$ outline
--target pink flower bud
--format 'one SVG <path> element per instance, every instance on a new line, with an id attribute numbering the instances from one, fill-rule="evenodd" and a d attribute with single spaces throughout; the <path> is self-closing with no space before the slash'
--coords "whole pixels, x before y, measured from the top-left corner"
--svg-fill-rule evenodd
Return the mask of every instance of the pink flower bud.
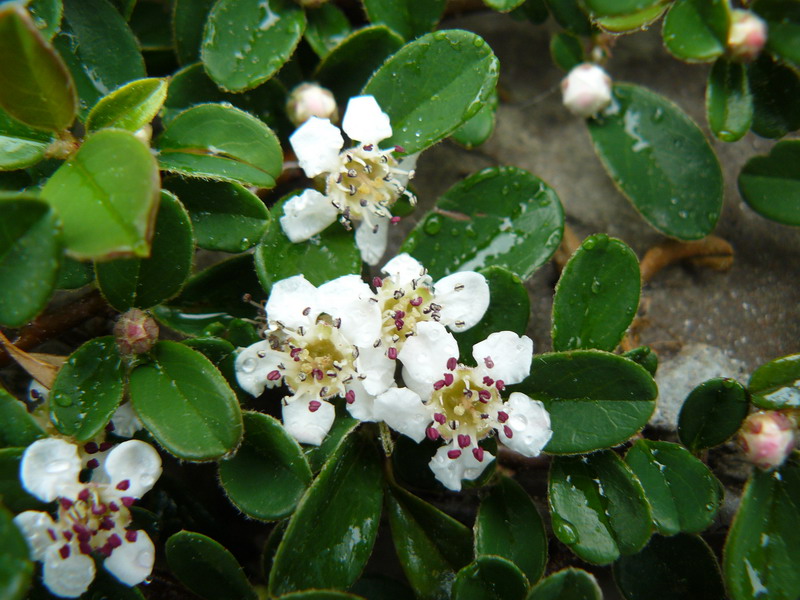
<path id="1" fill-rule="evenodd" d="M 736 60 L 748 62 L 754 60 L 762 50 L 767 40 L 767 25 L 760 17 L 747 10 L 736 9 L 732 11 L 731 20 L 727 43 L 729 56 Z"/>
<path id="2" fill-rule="evenodd" d="M 140 309 L 131 309 L 120 316 L 113 330 L 117 345 L 121 354 L 126 355 L 139 354 L 149 351 L 158 339 L 159 329 L 154 319 Z"/>
<path id="3" fill-rule="evenodd" d="M 288 117 L 293 124 L 299 126 L 313 116 L 334 121 L 338 121 L 338 110 L 335 98 L 329 90 L 313 83 L 303 83 L 294 89 L 290 94 L 286 109 Z"/>
<path id="4" fill-rule="evenodd" d="M 746 459 L 750 462 L 765 470 L 773 469 L 781 465 L 794 448 L 796 440 L 796 433 L 792 422 L 785 414 L 773 411 L 763 411 L 749 415 L 739 432 L 739 442 L 745 453 Z"/>
<path id="5" fill-rule="evenodd" d="M 593 116 L 610 104 L 611 100 L 611 80 L 604 70 L 598 66 L 590 63 L 583 63 L 573 68 L 561 83 L 564 104 L 568 110 L 577 116 L 585 118 Z"/>

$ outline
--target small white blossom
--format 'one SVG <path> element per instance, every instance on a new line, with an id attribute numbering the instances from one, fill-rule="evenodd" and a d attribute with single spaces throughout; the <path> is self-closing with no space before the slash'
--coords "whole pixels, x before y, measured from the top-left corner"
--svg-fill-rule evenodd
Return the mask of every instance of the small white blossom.
<path id="1" fill-rule="evenodd" d="M 728 34 L 727 45 L 728 52 L 732 58 L 747 62 L 754 60 L 761 52 L 767 41 L 767 23 L 750 10 L 736 9 L 731 12 L 731 22 Z"/>
<path id="2" fill-rule="evenodd" d="M 573 68 L 561 82 L 563 101 L 568 110 L 577 116 L 587 118 L 595 115 L 611 103 L 611 79 L 601 67 L 590 63 L 583 63 Z"/>
<path id="3" fill-rule="evenodd" d="M 58 438 L 46 438 L 35 442 L 28 447 L 22 457 L 20 468 L 21 483 L 27 491 L 46 503 L 58 499 L 56 520 L 46 512 L 26 511 L 16 516 L 14 521 L 27 540 L 33 559 L 44 563 L 43 574 L 44 583 L 55 596 L 78 597 L 86 591 L 95 577 L 95 565 L 91 555 L 94 551 L 105 558 L 104 567 L 121 582 L 132 587 L 145 580 L 151 573 L 155 556 L 154 545 L 145 532 L 126 528 L 131 524 L 130 505 L 153 487 L 161 472 L 161 460 L 157 452 L 147 443 L 131 439 L 115 447 L 105 455 L 102 469 L 94 469 L 90 483 L 82 483 L 77 479 L 83 463 L 76 446 Z"/>
<path id="4" fill-rule="evenodd" d="M 339 218 L 346 227 L 356 224 L 355 240 L 364 261 L 371 265 L 377 264 L 385 251 L 392 206 L 402 194 L 414 198 L 406 189 L 408 180 L 412 177 L 416 156 L 409 156 L 399 163 L 392 154 L 402 148 L 380 149 L 377 144 L 393 134 L 388 115 L 383 112 L 373 96 L 358 96 L 350 99 L 342 123 L 342 129 L 356 145 L 343 150 L 344 140 L 339 129 L 327 119 L 311 117 L 291 135 L 290 141 L 301 167 L 309 178 L 324 175 L 325 193 L 308 191 L 289 200 L 284 207 L 284 215 L 280 220 L 282 229 L 293 243 L 303 241 L 320 232 Z"/>

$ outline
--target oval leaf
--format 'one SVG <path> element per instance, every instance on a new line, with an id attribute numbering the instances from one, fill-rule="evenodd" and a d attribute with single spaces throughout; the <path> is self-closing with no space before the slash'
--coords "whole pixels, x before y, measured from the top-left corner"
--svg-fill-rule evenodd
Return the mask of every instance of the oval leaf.
<path id="1" fill-rule="evenodd" d="M 544 579 L 531 590 L 526 600 L 602 600 L 602 594 L 599 586 L 593 575 L 577 568 L 569 568 L 557 572 Z"/>
<path id="2" fill-rule="evenodd" d="M 638 12 L 657 3 L 660 0 L 584 0 L 585 5 L 594 16 L 613 16 L 626 15 Z"/>
<path id="3" fill-rule="evenodd" d="M 405 39 L 410 40 L 431 31 L 436 26 L 444 11 L 447 0 L 393 0 L 389 2 L 382 0 L 362 0 L 367 16 L 372 23 L 386 25 Z"/>
<path id="4" fill-rule="evenodd" d="M 583 9 L 583 3 L 578 2 L 578 0 L 545 0 L 550 13 L 558 24 L 572 33 L 582 36 L 588 36 L 592 34 L 593 30 L 592 24 L 588 16 Z"/>
<path id="5" fill-rule="evenodd" d="M 468 150 L 481 145 L 488 140 L 494 131 L 496 119 L 496 112 L 498 105 L 498 96 L 495 90 L 481 109 L 471 118 L 460 127 L 452 134 L 452 138 Z"/>
<path id="6" fill-rule="evenodd" d="M 796 102 L 796 98 L 800 97 L 800 76 L 794 70 L 775 61 L 766 53 L 762 53 L 756 61 L 747 67 L 748 79 L 753 99 L 754 110 L 752 128 L 753 132 L 763 137 L 772 138 L 779 138 L 800 128 L 800 103 Z"/>
<path id="7" fill-rule="evenodd" d="M 10 394 L 0 386 L 0 448 L 13 447 L 25 447 L 44 436 L 42 429 L 28 412 L 25 405 Z"/>
<path id="8" fill-rule="evenodd" d="M 351 33 L 351 26 L 345 14 L 333 4 L 325 3 L 318 7 L 307 10 L 306 15 L 308 21 L 304 36 L 306 41 L 320 58 L 325 58 L 331 50 Z"/>
<path id="9" fill-rule="evenodd" d="M 550 47 L 550 51 L 553 62 L 560 68 L 567 72 L 571 71 L 577 65 L 585 62 L 586 58 L 582 42 L 576 35 L 566 32 L 560 32 L 551 36 Z"/>
<path id="10" fill-rule="evenodd" d="M 663 3 L 659 3 L 634 13 L 627 15 L 599 17 L 594 20 L 595 24 L 605 30 L 615 33 L 625 33 L 646 28 L 650 24 L 658 19 L 666 11 L 667 5 Z"/>
<path id="11" fill-rule="evenodd" d="M 594 146 L 605 168 L 618 187 L 629 199 L 650 225 L 667 235 L 683 240 L 699 239 L 710 233 L 716 225 L 722 206 L 722 175 L 716 156 L 698 126 L 672 102 L 644 88 L 629 84 L 615 84 L 613 89 L 614 103 L 601 117 L 588 122 Z"/>
<path id="12" fill-rule="evenodd" d="M 34 571 L 33 564 L 30 559 L 27 541 L 13 521 L 13 515 L 0 504 L 0 547 L 4 549 L 0 557 L 0 596 L 5 600 L 21 600 L 26 597 Z"/>
<path id="13" fill-rule="evenodd" d="M 677 0 L 670 9 L 665 18 L 662 32 L 665 48 L 677 58 L 691 62 L 705 62 L 713 60 L 725 52 L 730 18 L 728 0 Z"/>
<path id="14" fill-rule="evenodd" d="M 62 0 L 26 0 L 21 4 L 25 4 L 36 26 L 44 37 L 49 40 L 53 37 L 60 27 L 61 21 L 63 14 L 63 5 Z"/>
<path id="15" fill-rule="evenodd" d="M 0 108 L 0 171 L 21 169 L 35 164 L 43 159 L 47 150 L 56 137 L 50 132 L 31 128 L 13 118 Z"/>
<path id="16" fill-rule="evenodd" d="M 747 204 L 760 215 L 778 222 L 789 225 L 800 226 L 800 175 L 796 167 L 800 162 L 800 140 L 787 140 L 774 145 L 768 156 L 757 156 L 750 159 L 740 172 L 738 182 L 740 193 Z"/>
<path id="17" fill-rule="evenodd" d="M 800 68 L 800 42 L 798 42 L 798 33 L 800 29 L 800 6 L 792 0 L 758 0 L 751 5 L 753 10 L 767 22 L 769 34 L 767 40 L 767 47 L 773 54 L 796 68 Z"/>
<path id="18" fill-rule="evenodd" d="M 136 367 L 130 375 L 129 391 L 134 408 L 147 429 L 162 446 L 178 457 L 187 460 L 205 460 L 218 458 L 234 449 L 239 444 L 242 434 L 242 417 L 236 396 L 211 362 L 200 353 L 176 342 L 160 341 L 154 347 L 150 356 L 152 362 Z"/>
<path id="19" fill-rule="evenodd" d="M 524 600 L 527 589 L 527 582 L 524 575 L 512 562 L 497 556 L 479 556 L 470 564 L 457 573 L 453 586 L 453 600 Z"/>
<path id="20" fill-rule="evenodd" d="M 706 93 L 706 109 L 709 126 L 716 137 L 727 142 L 736 141 L 745 135 L 751 126 L 753 115 L 753 104 L 745 69 L 743 65 L 720 58 L 715 63 L 710 73 Z"/>
<path id="21" fill-rule="evenodd" d="M 693 452 L 720 445 L 736 433 L 747 415 L 749 408 L 747 393 L 739 383 L 731 379 L 717 378 L 705 382 L 698 386 L 691 392 L 682 405 L 678 420 L 678 435 L 681 442 Z"/>
<path id="22" fill-rule="evenodd" d="M 86 125 L 87 131 L 93 131 L 105 128 L 117 128 L 136 131 L 154 119 L 164 102 L 167 92 L 167 80 L 158 78 L 149 78 L 133 81 L 127 84 L 104 97 L 93 107 L 87 118 Z"/>
<path id="23" fill-rule="evenodd" d="M 184 65 L 196 62 L 200 59 L 200 50 L 203 39 L 204 28 L 210 11 L 216 0 L 175 0 L 172 15 L 172 28 L 176 54 L 180 64 Z"/>
<path id="24" fill-rule="evenodd" d="M 748 385 L 749 391 L 752 395 L 753 404 L 761 408 L 770 410 L 800 407 L 800 354 L 795 354 L 777 359 L 760 366 L 751 376 Z"/>

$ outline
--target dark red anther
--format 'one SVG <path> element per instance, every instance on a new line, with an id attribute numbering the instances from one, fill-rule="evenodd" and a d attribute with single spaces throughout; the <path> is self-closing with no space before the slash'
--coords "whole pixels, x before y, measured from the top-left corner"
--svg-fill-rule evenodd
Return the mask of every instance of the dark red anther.
<path id="1" fill-rule="evenodd" d="M 405 153 L 405 149 L 403 146 L 397 145 L 395 147 L 395 151 L 401 153 Z"/>
<path id="2" fill-rule="evenodd" d="M 471 443 L 470 436 L 465 434 L 459 434 L 457 437 L 458 444 L 461 449 L 468 447 Z"/>
<path id="3" fill-rule="evenodd" d="M 106 543 L 101 547 L 97 549 L 97 552 L 104 557 L 108 557 L 112 554 L 113 549 L 109 543 Z"/>
<path id="4" fill-rule="evenodd" d="M 73 505 L 72 501 L 66 498 L 59 498 L 59 503 L 61 507 L 65 510 L 69 510 Z"/>
<path id="5" fill-rule="evenodd" d="M 505 425 L 503 430 L 506 437 L 510 439 L 513 437 L 513 432 L 511 428 L 507 425 Z"/>
<path id="6" fill-rule="evenodd" d="M 67 543 L 59 549 L 59 553 L 61 557 L 61 558 L 66 560 L 70 555 L 70 547 Z"/>
<path id="7" fill-rule="evenodd" d="M 107 512 L 107 507 L 106 505 L 102 503 L 98 503 L 98 504 L 93 505 L 91 511 L 94 515 L 101 515 Z"/>
<path id="8" fill-rule="evenodd" d="M 112 549 L 116 548 L 122 545 L 122 541 L 119 535 L 115 533 L 109 536 L 107 543 Z"/>
<path id="9" fill-rule="evenodd" d="M 460 457 L 462 453 L 461 450 L 455 449 L 448 451 L 447 454 L 448 458 L 452 459 L 456 459 Z"/>
<path id="10" fill-rule="evenodd" d="M 54 529 L 50 528 L 47 530 L 49 537 L 52 539 L 50 540 L 56 541 L 57 539 L 57 535 Z"/>
<path id="11" fill-rule="evenodd" d="M 115 526 L 114 522 L 111 518 L 107 517 L 105 517 L 102 521 L 99 526 L 99 529 L 110 531 L 108 530 L 113 530 Z"/>
<path id="12" fill-rule="evenodd" d="M 92 551 L 91 545 L 86 541 L 84 541 L 79 543 L 79 549 L 82 554 L 86 555 L 90 555 Z"/>
<path id="13" fill-rule="evenodd" d="M 454 376 L 450 373 L 444 373 L 443 375 L 443 379 L 445 383 L 445 385 L 449 386 L 453 384 L 454 380 Z"/>
<path id="14" fill-rule="evenodd" d="M 135 502 L 135 498 L 131 497 L 122 497 L 121 500 L 122 504 L 126 507 L 128 507 L 132 506 Z"/>
<path id="15" fill-rule="evenodd" d="M 505 423 L 508 419 L 509 417 L 507 413 L 503 411 L 498 411 L 497 416 L 497 420 L 501 423 Z"/>
<path id="16" fill-rule="evenodd" d="M 495 383 L 495 385 L 498 391 L 503 391 L 505 385 L 503 381 L 504 380 L 497 380 Z"/>
<path id="17" fill-rule="evenodd" d="M 348 390 L 345 396 L 346 401 L 348 404 L 352 404 L 355 402 L 356 396 L 354 390 Z"/>
<path id="18" fill-rule="evenodd" d="M 82 501 L 86 501 L 88 500 L 90 496 L 90 492 L 88 488 L 84 488 L 79 492 L 78 497 L 78 499 Z"/>
<path id="19" fill-rule="evenodd" d="M 495 366 L 493 360 L 488 356 L 484 358 L 484 362 L 486 367 L 488 368 L 492 368 Z"/>
<path id="20" fill-rule="evenodd" d="M 388 358 L 392 360 L 396 360 L 398 355 L 398 353 L 397 348 L 393 347 L 390 347 L 387 352 L 387 354 Z"/>
<path id="21" fill-rule="evenodd" d="M 136 541 L 138 537 L 138 531 L 136 530 L 127 530 L 125 534 L 125 537 L 128 542 L 132 543 L 136 542 Z"/>
<path id="22" fill-rule="evenodd" d="M 398 331 L 403 329 L 404 325 L 404 321 L 401 319 L 399 318 L 395 320 L 395 326 Z"/>
<path id="23" fill-rule="evenodd" d="M 130 486 L 130 482 L 128 479 L 124 479 L 117 483 L 116 488 L 117 489 L 121 491 L 126 491 Z"/>
<path id="24" fill-rule="evenodd" d="M 113 444 L 110 442 L 103 442 L 99 445 L 99 449 L 101 453 L 107 451 L 113 447 Z"/>
<path id="25" fill-rule="evenodd" d="M 382 287 L 383 282 L 381 278 L 377 276 L 373 278 L 372 282 L 374 287 L 378 288 Z"/>
<path id="26" fill-rule="evenodd" d="M 435 382 L 434 382 L 433 386 L 434 390 L 441 390 L 446 384 L 444 380 L 439 380 Z"/>
<path id="27" fill-rule="evenodd" d="M 484 458 L 484 449 L 478 446 L 472 449 L 473 456 L 480 462 L 482 462 Z"/>
<path id="28" fill-rule="evenodd" d="M 451 371 L 452 371 L 456 369 L 458 363 L 456 357 L 452 357 L 448 359 L 447 364 L 447 369 Z"/>
<path id="29" fill-rule="evenodd" d="M 269 372 L 267 376 L 267 380 L 272 381 L 276 381 L 280 379 L 281 375 L 279 371 L 278 370 L 274 370 L 270 372 Z"/>
<path id="30" fill-rule="evenodd" d="M 390 222 L 392 225 L 396 225 L 397 224 L 401 221 L 401 217 L 397 216 L 393 216 L 392 218 L 391 216 Z"/>
<path id="31" fill-rule="evenodd" d="M 312 400 L 311 402 L 310 400 L 308 407 L 309 411 L 313 413 L 317 411 L 321 406 L 321 402 L 320 402 L 316 400 Z"/>
<path id="32" fill-rule="evenodd" d="M 87 467 L 90 469 L 95 469 L 99 467 L 99 461 L 96 459 L 90 459 L 87 463 Z"/>
<path id="33" fill-rule="evenodd" d="M 115 429 L 113 422 L 109 421 L 105 428 L 105 431 L 109 433 L 113 432 Z"/>
<path id="34" fill-rule="evenodd" d="M 312 374 L 314 378 L 320 381 L 324 378 L 324 372 L 320 369 L 312 369 Z"/>
<path id="35" fill-rule="evenodd" d="M 423 298 L 421 297 L 417 297 L 413 299 L 410 302 L 411 305 L 416 307 L 420 306 L 423 302 Z"/>
<path id="36" fill-rule="evenodd" d="M 437 440 L 440 436 L 439 431 L 433 427 L 431 426 L 426 429 L 426 435 L 429 439 L 433 441 Z"/>
<path id="37" fill-rule="evenodd" d="M 85 450 L 87 454 L 94 454 L 98 452 L 99 450 L 98 444 L 95 442 L 89 442 L 84 445 L 84 450 Z"/>
<path id="38" fill-rule="evenodd" d="M 394 318 L 396 319 L 400 319 L 404 318 L 406 313 L 405 312 L 401 310 L 396 310 L 395 313 Z"/>
<path id="39" fill-rule="evenodd" d="M 70 541 L 73 537 L 74 535 L 72 531 L 66 530 L 62 532 L 63 537 L 68 541 Z"/>
<path id="40" fill-rule="evenodd" d="M 483 390 L 479 390 L 478 394 L 479 396 L 479 400 L 483 402 L 483 403 L 487 403 L 491 398 L 491 393 L 487 390 L 481 389 Z"/>
<path id="41" fill-rule="evenodd" d="M 290 355 L 292 358 L 296 358 L 298 354 L 302 353 L 302 348 L 296 347 L 290 351 Z"/>
<path id="42" fill-rule="evenodd" d="M 435 413 L 433 417 L 436 422 L 440 424 L 444 424 L 446 421 L 446 417 L 444 414 L 440 413 Z"/>
<path id="43" fill-rule="evenodd" d="M 488 376 L 484 376 L 483 381 L 484 385 L 488 386 L 492 386 L 494 384 L 494 380 L 490 377 Z"/>
<path id="44" fill-rule="evenodd" d="M 113 501 L 109 503 L 109 508 L 112 512 L 116 512 L 120 510 L 120 507 Z"/>

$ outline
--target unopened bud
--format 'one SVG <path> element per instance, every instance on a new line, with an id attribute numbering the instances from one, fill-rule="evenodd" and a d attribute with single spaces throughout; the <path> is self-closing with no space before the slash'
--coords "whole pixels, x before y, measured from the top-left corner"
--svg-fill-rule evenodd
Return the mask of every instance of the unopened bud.
<path id="1" fill-rule="evenodd" d="M 577 116 L 585 118 L 593 116 L 608 106 L 611 101 L 611 79 L 604 70 L 595 64 L 587 63 L 582 63 L 571 70 L 561 83 L 564 104 L 568 110 Z"/>
<path id="2" fill-rule="evenodd" d="M 749 415 L 739 432 L 739 442 L 744 451 L 748 461 L 765 470 L 773 469 L 781 465 L 794 448 L 796 440 L 796 433 L 792 422 L 784 413 L 773 411 L 763 411 Z"/>
<path id="3" fill-rule="evenodd" d="M 767 38 L 767 26 L 764 20 L 748 10 L 737 9 L 732 11 L 731 20 L 727 43 L 729 56 L 736 60 L 749 62 L 755 59 L 766 44 Z"/>
<path id="4" fill-rule="evenodd" d="M 299 126 L 313 116 L 329 120 L 334 122 L 338 120 L 338 110 L 335 98 L 329 90 L 313 83 L 304 83 L 292 90 L 287 103 L 287 115 L 294 125 Z"/>
<path id="5" fill-rule="evenodd" d="M 113 330 L 117 345 L 121 354 L 126 355 L 140 354 L 149 351 L 158 339 L 159 329 L 154 319 L 140 309 L 131 309 L 120 316 Z"/>

